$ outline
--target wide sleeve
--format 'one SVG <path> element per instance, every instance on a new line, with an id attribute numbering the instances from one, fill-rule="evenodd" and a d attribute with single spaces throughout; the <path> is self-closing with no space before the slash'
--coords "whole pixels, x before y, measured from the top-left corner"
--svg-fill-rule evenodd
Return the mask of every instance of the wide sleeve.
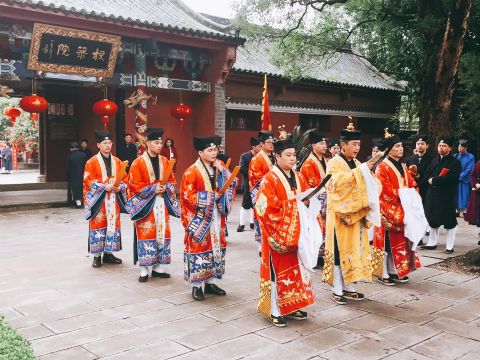
<path id="1" fill-rule="evenodd" d="M 392 178 L 393 174 L 389 170 L 388 166 L 381 162 L 376 169 L 376 175 L 382 185 L 382 189 L 380 195 L 380 207 L 381 213 L 392 225 L 402 225 L 404 222 L 404 211 L 400 201 L 398 185 L 397 181 Z"/>
<path id="2" fill-rule="evenodd" d="M 284 194 L 279 194 L 279 186 L 274 183 L 273 176 L 267 175 L 260 184 L 259 192 L 255 206 L 256 212 L 258 216 L 262 231 L 262 238 L 266 238 L 272 250 L 280 253 L 284 253 L 288 251 L 296 251 L 298 246 L 298 231 L 299 221 L 298 208 L 295 199 L 287 199 Z"/>
<path id="3" fill-rule="evenodd" d="M 460 181 L 464 183 L 468 183 L 469 181 L 469 177 L 473 169 L 474 165 L 474 156 L 470 154 L 470 155 L 466 161 L 465 166 L 461 172 L 460 177 Z"/>
<path id="4" fill-rule="evenodd" d="M 250 163 L 248 173 L 249 183 L 250 189 L 253 189 L 262 179 L 262 178 L 265 174 L 264 170 L 263 169 L 262 163 L 259 157 L 260 156 L 255 156 Z"/>
<path id="5" fill-rule="evenodd" d="M 315 164 L 310 161 L 306 160 L 302 166 L 300 172 L 304 177 L 307 180 L 309 188 L 318 186 L 321 182 L 321 177 L 319 172 L 318 169 Z"/>
<path id="6" fill-rule="evenodd" d="M 450 166 L 447 167 L 449 170 L 447 174 L 443 176 L 436 176 L 432 178 L 432 185 L 435 186 L 439 186 L 453 184 L 457 184 L 459 181 L 461 170 L 461 164 L 459 160 L 455 159 L 456 160 L 451 162 Z"/>
<path id="7" fill-rule="evenodd" d="M 360 221 L 369 212 L 369 200 L 365 182 L 360 168 L 351 169 L 345 170 L 338 159 L 334 158 L 327 163 L 327 174 L 333 175 L 328 182 L 326 187 L 328 202 L 328 207 L 334 211 L 337 216 L 341 218 L 344 223 L 350 225 Z"/>
<path id="8" fill-rule="evenodd" d="M 141 163 L 143 160 L 142 158 L 138 158 L 132 162 L 128 175 L 128 197 L 130 198 L 139 193 L 147 186 L 150 185 L 150 182 L 141 170 Z"/>

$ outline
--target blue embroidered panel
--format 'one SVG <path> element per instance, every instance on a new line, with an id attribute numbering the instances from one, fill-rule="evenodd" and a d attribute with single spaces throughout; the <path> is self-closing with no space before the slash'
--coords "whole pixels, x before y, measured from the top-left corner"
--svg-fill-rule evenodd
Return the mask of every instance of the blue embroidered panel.
<path id="1" fill-rule="evenodd" d="M 227 216 L 230 212 L 232 208 L 235 191 L 237 184 L 237 179 L 234 180 L 222 196 L 217 202 L 218 209 L 222 216 Z M 223 186 L 228 179 L 230 173 L 226 169 L 222 169 L 222 172 L 218 176 L 219 189 Z"/>
<path id="2" fill-rule="evenodd" d="M 96 216 L 106 195 L 106 185 L 98 182 L 94 181 L 86 195 L 85 208 L 84 207 L 85 215 L 85 219 L 88 220 Z"/>
<path id="3" fill-rule="evenodd" d="M 255 205 L 259 190 L 259 187 L 261 182 L 260 181 L 255 184 L 255 185 L 250 191 L 251 198 L 252 200 L 252 204 Z"/>
<path id="4" fill-rule="evenodd" d="M 128 214 L 128 212 L 126 209 L 127 195 L 126 191 L 127 187 L 125 183 L 121 182 L 119 186 L 120 190 L 117 194 L 116 192 L 116 199 L 118 203 L 120 208 L 120 212 L 123 213 Z"/>
<path id="5" fill-rule="evenodd" d="M 164 201 L 167 207 L 168 212 L 171 216 L 179 218 L 181 214 L 180 213 L 180 205 L 177 199 L 176 189 L 175 185 L 171 183 L 167 183 L 166 186 L 166 191 L 163 195 Z"/>
<path id="6" fill-rule="evenodd" d="M 196 242 L 203 242 L 205 236 L 209 230 L 213 217 L 213 212 L 215 201 L 215 193 L 206 191 L 199 191 L 197 197 L 197 205 L 195 214 L 193 218 L 187 227 L 187 233 L 191 235 Z"/>
<path id="7" fill-rule="evenodd" d="M 137 249 L 139 266 L 152 266 L 158 264 L 170 264 L 171 260 L 171 239 L 165 237 L 163 247 L 159 247 L 156 240 L 137 240 Z"/>
<path id="8" fill-rule="evenodd" d="M 225 271 L 225 260 L 226 248 L 221 248 L 221 263 L 216 263 L 214 259 L 213 252 L 212 250 L 201 253 L 184 253 L 184 277 L 186 281 L 195 284 L 200 284 L 206 280 L 212 278 L 221 279 Z"/>
<path id="9" fill-rule="evenodd" d="M 133 221 L 141 219 L 148 215 L 151 212 L 155 202 L 155 192 L 156 184 L 152 184 L 143 188 L 140 192 L 133 196 L 128 200 L 126 204 L 126 208 L 130 216 Z"/>
<path id="10" fill-rule="evenodd" d="M 89 238 L 90 252 L 94 254 L 106 251 L 110 252 L 121 251 L 121 234 L 120 229 L 115 229 L 114 235 L 107 238 L 106 234 L 107 232 L 107 228 L 101 228 L 103 229 L 89 230 Z"/>

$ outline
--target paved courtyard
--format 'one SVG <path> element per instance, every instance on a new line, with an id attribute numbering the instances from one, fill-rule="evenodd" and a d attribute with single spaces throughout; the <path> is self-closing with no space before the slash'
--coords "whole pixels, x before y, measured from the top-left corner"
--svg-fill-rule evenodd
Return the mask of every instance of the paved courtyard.
<path id="1" fill-rule="evenodd" d="M 477 359 L 480 351 L 480 278 L 425 267 L 412 274 L 410 282 L 393 288 L 376 283 L 358 285 L 358 289 L 365 292 L 368 297 L 367 301 L 340 306 L 331 302 L 329 289 L 320 281 L 321 274 L 314 274 L 317 302 L 309 308 L 309 319 L 302 322 L 289 322 L 287 328 L 275 328 L 256 311 L 258 291 L 258 253 L 250 230 L 240 234 L 235 231 L 239 204 L 238 200 L 229 221 L 230 234 L 227 253 L 227 273 L 220 285 L 228 292 L 226 297 L 209 297 L 203 302 L 196 302 L 191 298 L 190 287 L 183 281 L 183 230 L 178 219 L 173 219 L 171 279 L 151 279 L 146 283 L 138 283 L 138 269 L 132 265 L 132 223 L 123 215 L 124 250 L 119 255 L 125 262 L 119 266 L 103 266 L 99 269 L 92 269 L 86 239 L 88 226 L 81 210 L 66 208 L 0 213 L 0 313 L 31 342 L 36 354 L 43 360 L 64 359 L 266 359 L 275 357 L 282 359 Z M 456 255 L 477 247 L 477 228 L 464 225 L 463 221 L 457 236 Z M 443 245 L 436 251 L 424 253 L 421 260 L 428 265 L 446 258 Z"/>

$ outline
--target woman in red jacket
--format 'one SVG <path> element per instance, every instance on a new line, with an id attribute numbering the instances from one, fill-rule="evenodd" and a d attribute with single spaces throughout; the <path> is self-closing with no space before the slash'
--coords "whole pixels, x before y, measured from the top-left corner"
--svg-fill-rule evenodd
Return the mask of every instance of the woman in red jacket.
<path id="1" fill-rule="evenodd" d="M 173 139 L 169 138 L 167 138 L 163 147 L 161 151 L 161 155 L 165 157 L 169 160 L 175 159 L 176 161 L 173 170 L 175 173 L 176 165 L 178 162 L 178 158 L 176 148 L 174 147 L 174 143 Z"/>

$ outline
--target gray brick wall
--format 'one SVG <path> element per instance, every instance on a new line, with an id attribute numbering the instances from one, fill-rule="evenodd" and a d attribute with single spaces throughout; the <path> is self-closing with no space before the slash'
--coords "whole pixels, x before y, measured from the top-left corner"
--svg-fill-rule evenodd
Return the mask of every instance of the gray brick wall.
<path id="1" fill-rule="evenodd" d="M 215 134 L 222 137 L 222 142 L 225 147 L 225 117 L 226 109 L 225 111 L 226 106 L 225 99 L 225 89 L 224 84 L 217 83 L 215 86 Z"/>

